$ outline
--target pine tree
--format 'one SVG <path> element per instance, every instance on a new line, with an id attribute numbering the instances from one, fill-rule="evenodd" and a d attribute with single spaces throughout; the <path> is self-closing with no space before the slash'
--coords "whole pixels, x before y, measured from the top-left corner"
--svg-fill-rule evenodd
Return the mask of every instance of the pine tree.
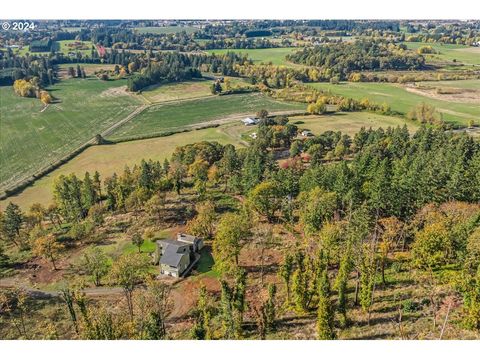
<path id="1" fill-rule="evenodd" d="M 276 322 L 276 295 L 277 289 L 275 284 L 270 284 L 268 287 L 268 298 L 265 305 L 265 322 L 266 330 L 269 331 L 274 331 L 276 327 L 275 320 Z"/>
<path id="2" fill-rule="evenodd" d="M 83 208 L 85 212 L 89 212 L 88 211 L 97 201 L 97 192 L 96 194 L 94 183 L 90 177 L 90 173 L 86 171 L 84 179 L 81 185 L 82 208 Z"/>
<path id="3" fill-rule="evenodd" d="M 349 244 L 346 251 L 341 260 L 339 270 L 335 281 L 335 285 L 338 292 L 338 301 L 337 308 L 342 317 L 342 326 L 346 325 L 348 321 L 347 316 L 347 288 L 348 276 L 351 270 L 352 265 L 351 258 L 351 252 Z"/>
<path id="4" fill-rule="evenodd" d="M 374 258 L 374 254 L 367 250 L 364 253 L 363 257 L 361 261 L 360 270 L 360 303 L 362 308 L 368 315 L 368 323 L 370 320 L 370 309 L 373 302 L 373 298 L 375 282 L 376 270 L 376 263 Z"/>
<path id="5" fill-rule="evenodd" d="M 287 298 L 287 304 L 291 303 L 290 302 L 291 292 L 291 279 L 293 271 L 294 265 L 294 257 L 290 254 L 286 254 L 284 262 L 280 267 L 279 270 L 279 275 L 283 280 L 285 284 L 286 288 Z"/>
<path id="6" fill-rule="evenodd" d="M 212 334 L 210 321 L 211 317 L 211 311 L 206 288 L 203 284 L 200 289 L 199 296 L 196 308 L 195 323 L 192 329 L 191 335 L 193 339 L 202 340 L 208 340 L 212 339 Z"/>
<path id="7" fill-rule="evenodd" d="M 319 340 L 332 340 L 336 338 L 334 326 L 334 310 L 330 298 L 330 286 L 329 282 L 327 268 L 322 273 L 319 284 L 318 295 L 317 325 L 317 336 Z"/>
<path id="8" fill-rule="evenodd" d="M 236 335 L 235 327 L 233 301 L 233 297 L 232 290 L 226 281 L 222 279 L 221 284 L 221 298 L 220 303 L 221 319 L 222 325 L 223 339 L 235 339 L 235 333 Z"/>
<path id="9" fill-rule="evenodd" d="M 18 205 L 14 204 L 10 202 L 7 206 L 3 215 L 1 218 L 0 229 L 3 236 L 14 244 L 18 246 L 19 244 L 17 239 L 20 234 L 20 230 L 24 221 L 24 217 Z"/>

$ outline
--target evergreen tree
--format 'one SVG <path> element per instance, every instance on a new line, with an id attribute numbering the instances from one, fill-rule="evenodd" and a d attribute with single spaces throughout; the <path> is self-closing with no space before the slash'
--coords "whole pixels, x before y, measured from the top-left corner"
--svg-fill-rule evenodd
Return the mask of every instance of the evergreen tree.
<path id="1" fill-rule="evenodd" d="M 290 302 L 291 284 L 291 279 L 294 267 L 294 258 L 291 254 L 287 253 L 285 257 L 284 264 L 280 265 L 279 272 L 280 277 L 282 278 L 284 282 L 286 287 L 287 299 L 287 304 L 291 303 Z"/>
<path id="2" fill-rule="evenodd" d="M 332 340 L 336 338 L 334 326 L 334 309 L 331 302 L 330 295 L 330 287 L 327 270 L 325 269 L 320 277 L 320 280 L 318 290 L 318 299 L 317 322 L 317 336 L 319 340 Z"/>
<path id="3" fill-rule="evenodd" d="M 20 233 L 21 228 L 24 221 L 24 217 L 18 205 L 9 202 L 2 217 L 0 221 L 0 229 L 3 236 L 9 241 L 18 246 L 20 244 L 17 240 Z"/>

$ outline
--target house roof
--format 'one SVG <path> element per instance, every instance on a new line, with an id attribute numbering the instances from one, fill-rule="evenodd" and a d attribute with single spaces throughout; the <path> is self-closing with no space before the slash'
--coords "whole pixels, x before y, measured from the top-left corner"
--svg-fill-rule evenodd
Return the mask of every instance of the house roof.
<path id="1" fill-rule="evenodd" d="M 256 124 L 257 122 L 257 120 L 252 118 L 246 118 L 242 120 L 243 123 L 248 124 Z"/>
<path id="2" fill-rule="evenodd" d="M 160 263 L 163 264 L 174 267 L 178 267 L 183 257 L 188 255 L 185 253 L 177 253 L 175 249 L 171 247 L 167 247 L 164 253 L 160 259 Z"/>
<path id="3" fill-rule="evenodd" d="M 167 247 L 177 248 L 182 247 L 186 245 L 185 242 L 180 241 L 173 239 L 166 239 L 162 240 L 158 240 L 157 243 L 161 245 L 163 244 Z"/>
<path id="4" fill-rule="evenodd" d="M 197 238 L 196 236 L 180 233 L 178 233 L 177 236 L 177 241 L 181 242 L 185 242 L 193 244 Z"/>

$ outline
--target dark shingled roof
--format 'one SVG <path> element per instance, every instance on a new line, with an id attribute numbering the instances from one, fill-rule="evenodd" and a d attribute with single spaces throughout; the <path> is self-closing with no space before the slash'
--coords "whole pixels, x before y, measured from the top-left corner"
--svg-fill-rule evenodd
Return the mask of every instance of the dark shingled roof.
<path id="1" fill-rule="evenodd" d="M 173 247 L 177 248 L 188 245 L 184 242 L 183 242 L 176 240 L 170 239 L 166 239 L 164 240 L 160 240 L 156 243 L 168 245 L 166 246 L 169 247 Z"/>
<path id="2" fill-rule="evenodd" d="M 170 247 L 167 247 L 167 248 L 162 256 L 159 263 L 175 267 L 178 267 L 183 256 L 189 256 L 185 253 L 177 253 L 176 250 Z"/>

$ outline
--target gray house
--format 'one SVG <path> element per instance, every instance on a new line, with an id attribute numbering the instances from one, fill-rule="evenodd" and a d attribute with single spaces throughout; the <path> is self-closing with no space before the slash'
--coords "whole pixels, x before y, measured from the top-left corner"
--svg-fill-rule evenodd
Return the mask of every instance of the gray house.
<path id="1" fill-rule="evenodd" d="M 177 234 L 177 239 L 173 240 L 171 239 L 161 240 L 157 241 L 157 245 L 156 260 L 159 264 L 161 274 L 176 277 L 181 277 L 198 256 L 199 258 L 198 252 L 203 246 L 203 239 L 191 235 L 183 234 Z"/>

